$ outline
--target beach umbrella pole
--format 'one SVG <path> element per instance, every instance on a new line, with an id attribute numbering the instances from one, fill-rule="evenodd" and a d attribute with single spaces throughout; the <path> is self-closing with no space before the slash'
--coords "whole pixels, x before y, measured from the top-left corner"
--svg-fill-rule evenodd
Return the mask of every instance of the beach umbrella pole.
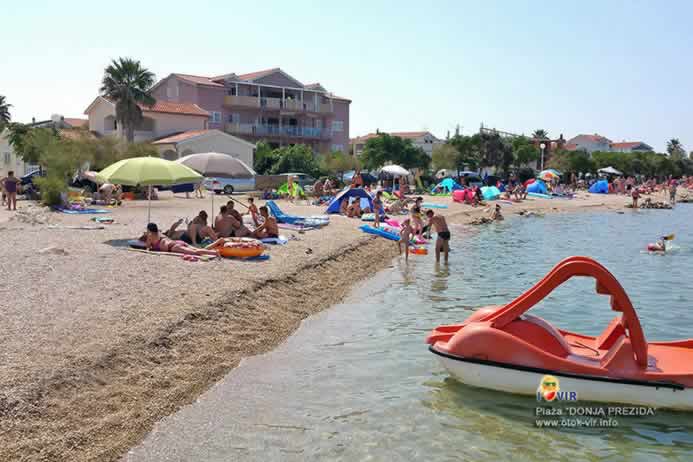
<path id="1" fill-rule="evenodd" d="M 152 186 L 150 185 L 148 185 L 148 215 L 147 224 L 151 223 L 151 190 Z"/>

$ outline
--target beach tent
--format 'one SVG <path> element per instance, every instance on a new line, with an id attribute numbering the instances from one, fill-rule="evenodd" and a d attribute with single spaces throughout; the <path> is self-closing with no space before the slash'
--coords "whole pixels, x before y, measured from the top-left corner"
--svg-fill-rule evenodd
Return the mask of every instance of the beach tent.
<path id="1" fill-rule="evenodd" d="M 293 183 L 294 192 L 293 196 L 294 198 L 301 197 L 301 198 L 305 197 L 305 195 L 302 187 L 296 182 Z M 287 195 L 289 194 L 288 189 L 288 182 L 283 184 L 278 188 L 277 193 L 281 195 Z"/>
<path id="2" fill-rule="evenodd" d="M 501 194 L 499 189 L 497 187 L 493 186 L 486 186 L 481 188 L 482 195 L 484 200 L 493 200 L 499 198 Z"/>
<path id="3" fill-rule="evenodd" d="M 547 194 L 547 189 L 546 184 L 542 181 L 536 181 L 532 183 L 531 183 L 526 187 L 526 191 L 529 193 Z"/>
<path id="4" fill-rule="evenodd" d="M 451 178 L 446 178 L 431 189 L 433 193 L 437 188 L 439 193 L 452 193 L 452 191 L 462 189 L 462 186 L 460 185 Z"/>
<path id="5" fill-rule="evenodd" d="M 589 192 L 591 193 L 604 194 L 608 194 L 609 190 L 608 180 L 601 180 L 596 182 L 589 188 Z"/>
<path id="6" fill-rule="evenodd" d="M 341 204 L 343 200 L 349 201 L 351 197 L 359 198 L 362 209 L 366 199 L 367 205 L 373 211 L 372 197 L 362 188 L 351 188 L 347 187 L 338 193 L 330 202 L 325 213 L 339 213 Z"/>

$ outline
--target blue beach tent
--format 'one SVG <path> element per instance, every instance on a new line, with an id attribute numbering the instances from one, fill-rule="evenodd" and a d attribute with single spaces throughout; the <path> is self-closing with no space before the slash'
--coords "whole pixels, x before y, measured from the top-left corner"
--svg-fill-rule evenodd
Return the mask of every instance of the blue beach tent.
<path id="1" fill-rule="evenodd" d="M 373 210 L 372 198 L 363 188 L 351 188 L 347 187 L 337 194 L 328 205 L 326 213 L 339 213 L 341 204 L 343 200 L 349 201 L 351 197 L 359 198 L 361 207 L 364 208 L 364 198 L 370 210 Z"/>
<path id="2" fill-rule="evenodd" d="M 587 190 L 591 193 L 604 194 L 608 194 L 609 190 L 608 180 L 600 180 L 596 182 Z"/>
<path id="3" fill-rule="evenodd" d="M 461 185 L 460 185 L 455 181 L 451 178 L 445 178 L 439 183 L 431 189 L 432 193 L 438 189 L 440 193 L 450 193 L 455 190 L 463 189 Z"/>
<path id="4" fill-rule="evenodd" d="M 529 193 L 547 194 L 547 189 L 546 185 L 543 181 L 539 180 L 537 180 L 527 186 L 525 190 Z"/>

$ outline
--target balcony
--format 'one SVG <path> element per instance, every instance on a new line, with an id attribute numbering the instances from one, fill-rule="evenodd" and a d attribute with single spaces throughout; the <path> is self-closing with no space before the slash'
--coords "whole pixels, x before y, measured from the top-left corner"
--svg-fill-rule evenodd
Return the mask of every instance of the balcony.
<path id="1" fill-rule="evenodd" d="M 255 107 L 259 107 L 259 102 L 257 97 L 249 96 L 244 96 L 228 95 L 224 97 L 224 104 L 227 106 L 238 106 Z"/>
<path id="2" fill-rule="evenodd" d="M 333 112 L 332 106 L 328 103 L 319 103 L 315 104 L 311 99 L 306 99 L 302 102 L 296 99 L 287 99 L 263 97 L 259 98 L 255 96 L 246 96 L 226 95 L 224 98 L 224 105 L 228 106 L 261 108 L 267 110 L 278 110 L 292 112 L 308 112 L 325 114 L 329 114 Z"/>
<path id="3" fill-rule="evenodd" d="M 225 125 L 225 130 L 231 134 L 263 137 L 267 136 L 272 137 L 306 138 L 323 139 L 329 139 L 331 136 L 331 130 L 324 128 L 285 126 L 279 127 L 278 125 L 260 124 L 250 124 L 230 123 Z"/>

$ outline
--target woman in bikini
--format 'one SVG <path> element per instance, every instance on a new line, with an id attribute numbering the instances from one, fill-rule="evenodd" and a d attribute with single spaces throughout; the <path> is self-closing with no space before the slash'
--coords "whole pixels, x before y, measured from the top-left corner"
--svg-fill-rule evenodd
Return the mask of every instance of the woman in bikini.
<path id="1" fill-rule="evenodd" d="M 200 256 L 216 256 L 219 254 L 215 251 L 195 248 L 180 240 L 174 240 L 165 236 L 162 236 L 157 226 L 154 222 L 147 225 L 147 233 L 145 242 L 147 250 L 162 252 L 178 253 L 182 254 Z"/>

